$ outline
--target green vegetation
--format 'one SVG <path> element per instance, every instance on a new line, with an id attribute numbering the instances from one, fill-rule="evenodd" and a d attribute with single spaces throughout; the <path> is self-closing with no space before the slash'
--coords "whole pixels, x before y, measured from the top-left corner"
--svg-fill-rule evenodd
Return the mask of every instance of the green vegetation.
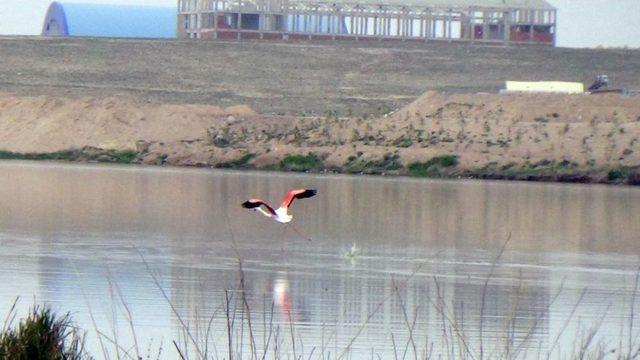
<path id="1" fill-rule="evenodd" d="M 607 175 L 608 180 L 612 182 L 619 182 L 623 180 L 625 176 L 624 170 L 622 169 L 613 169 L 608 172 Z"/>
<path id="2" fill-rule="evenodd" d="M 621 168 L 612 169 L 608 171 L 607 176 L 607 180 L 612 183 L 626 183 L 632 185 L 640 185 L 640 167 L 619 167 Z"/>
<path id="3" fill-rule="evenodd" d="M 565 160 L 558 162 L 547 160 L 543 160 L 536 163 L 525 163 L 524 165 L 510 164 L 497 168 L 494 163 L 478 169 L 465 170 L 456 175 L 467 177 L 486 179 L 516 180 L 533 181 L 547 181 L 581 183 L 602 183 L 617 184 L 640 185 L 640 167 L 623 167 L 611 169 L 594 168 L 595 162 L 591 161 L 587 164 L 593 168 L 589 169 L 580 169 L 580 165 L 576 162 Z"/>
<path id="4" fill-rule="evenodd" d="M 402 165 L 399 160 L 399 155 L 395 153 L 386 153 L 382 159 L 376 159 L 368 160 L 362 159 L 359 155 L 358 157 L 350 156 L 344 166 L 344 171 L 348 173 L 375 174 L 399 174 L 402 167 Z"/>
<path id="5" fill-rule="evenodd" d="M 140 154 L 133 150 L 115 150 L 111 149 L 113 150 L 109 150 L 104 154 L 102 154 L 103 158 L 101 159 L 106 159 L 106 162 L 111 162 L 125 164 L 136 163 L 138 158 Z M 100 157 L 98 157 L 97 160 L 100 161 Z M 103 157 L 106 155 L 108 157 Z"/>
<path id="6" fill-rule="evenodd" d="M 242 169 L 249 169 L 254 167 L 248 163 L 257 155 L 254 153 L 247 153 L 239 158 L 228 162 L 222 162 L 216 165 L 217 168 L 221 168 Z"/>
<path id="7" fill-rule="evenodd" d="M 456 166 L 458 163 L 458 157 L 455 155 L 444 155 L 435 157 L 424 163 L 418 162 L 411 163 L 408 167 L 408 175 L 416 177 L 441 177 L 445 175 L 445 169 Z"/>
<path id="8" fill-rule="evenodd" d="M 84 337 L 74 325 L 69 314 L 58 316 L 46 307 L 34 306 L 30 311 L 27 318 L 20 321 L 16 327 L 10 328 L 10 324 L 5 325 L 6 329 L 0 333 L 0 359 L 16 359 L 20 360 L 39 359 L 63 360 L 90 359 L 84 350 Z"/>
<path id="9" fill-rule="evenodd" d="M 30 160 L 76 160 L 77 158 L 78 152 L 73 150 L 67 150 L 63 151 L 44 153 L 19 153 L 7 151 L 0 151 L 0 159 Z"/>
<path id="10" fill-rule="evenodd" d="M 413 141 L 409 138 L 404 136 L 402 136 L 393 141 L 392 145 L 396 147 L 407 148 L 413 145 Z"/>
<path id="11" fill-rule="evenodd" d="M 72 149 L 53 152 L 35 153 L 22 153 L 6 151 L 0 151 L 0 159 L 25 160 L 44 160 L 67 161 L 92 161 L 124 164 L 137 163 L 140 153 L 133 150 L 128 150 L 102 149 L 91 147 L 85 147 L 81 149 Z"/>
<path id="12" fill-rule="evenodd" d="M 494 162 L 481 168 L 469 169 L 458 169 L 459 159 L 457 155 L 445 155 L 435 157 L 425 162 L 413 162 L 404 169 L 397 152 L 388 152 L 378 159 L 369 157 L 360 151 L 356 154 L 348 157 L 345 163 L 341 166 L 325 164 L 322 159 L 312 152 L 307 155 L 286 155 L 282 161 L 261 166 L 260 170 L 287 171 L 327 171 L 339 173 L 385 175 L 399 175 L 404 174 L 414 177 L 441 178 L 450 177 L 464 177 L 486 179 L 569 182 L 580 183 L 600 183 L 640 185 L 640 166 L 609 168 L 596 167 L 595 161 L 591 160 L 585 164 L 591 169 L 582 169 L 578 163 L 569 160 L 557 161 L 545 159 L 537 162 L 520 164 L 512 163 L 500 166 Z M 23 153 L 0 150 L 0 159 L 90 162 L 133 164 L 141 162 L 141 153 L 133 150 L 102 149 L 93 147 L 86 147 L 79 149 L 71 149 L 53 152 L 33 153 Z M 256 157 L 256 153 L 247 153 L 235 159 L 218 163 L 214 167 L 233 169 L 256 169 L 251 161 Z M 628 156 L 633 150 L 627 150 L 622 153 Z"/>
<path id="13" fill-rule="evenodd" d="M 491 179 L 519 180 L 536 181 L 547 181 L 570 182 L 586 183 L 594 181 L 594 177 L 585 172 L 577 170 L 579 166 L 576 162 L 565 160 L 558 162 L 546 159 L 535 163 L 526 163 L 522 165 L 510 164 L 497 168 L 494 164 L 490 164 L 482 168 L 463 171 L 460 175 L 474 178 Z"/>
<path id="14" fill-rule="evenodd" d="M 280 167 L 285 170 L 294 171 L 302 171 L 319 170 L 322 166 L 322 160 L 318 158 L 314 153 L 310 153 L 307 155 L 288 155 L 284 157 L 280 164 Z"/>

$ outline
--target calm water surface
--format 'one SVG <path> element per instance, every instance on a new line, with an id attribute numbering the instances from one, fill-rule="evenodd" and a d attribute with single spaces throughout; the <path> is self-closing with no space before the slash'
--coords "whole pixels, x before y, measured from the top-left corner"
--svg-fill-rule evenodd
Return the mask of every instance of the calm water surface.
<path id="1" fill-rule="evenodd" d="M 232 351 L 248 359 L 253 337 L 259 358 L 268 342 L 268 358 L 397 358 L 431 357 L 440 358 L 512 356 L 526 358 L 571 357 L 592 328 L 597 331 L 592 342 L 606 350 L 624 348 L 640 333 L 640 323 L 630 316 L 640 305 L 634 296 L 640 249 L 640 188 L 500 182 L 444 181 L 132 167 L 54 164 L 27 162 L 0 162 L 0 317 L 4 318 L 17 296 L 20 315 L 35 302 L 49 304 L 58 312 L 70 311 L 75 321 L 88 332 L 88 349 L 99 358 L 128 351 L 135 356 L 133 332 L 142 356 L 177 358 L 174 340 L 194 358 L 206 351 L 211 358 L 228 358 L 227 329 L 233 334 Z M 258 196 L 278 204 L 287 188 L 317 188 L 319 196 L 293 203 L 295 231 L 238 206 L 245 198 Z M 345 255 L 354 244 L 357 249 L 354 257 Z"/>

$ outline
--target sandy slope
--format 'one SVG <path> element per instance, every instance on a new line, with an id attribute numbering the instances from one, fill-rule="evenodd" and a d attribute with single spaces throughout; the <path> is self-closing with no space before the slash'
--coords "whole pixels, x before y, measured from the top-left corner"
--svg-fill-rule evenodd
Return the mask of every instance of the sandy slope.
<path id="1" fill-rule="evenodd" d="M 134 149 L 138 140 L 169 142 L 184 140 L 202 139 L 206 133 L 206 129 L 219 123 L 220 119 L 226 119 L 228 115 L 253 115 L 253 111 L 247 107 L 239 106 L 225 108 L 201 105 L 160 105 L 137 102 L 123 97 L 67 99 L 44 96 L 34 97 L 18 97 L 5 94 L 0 96 L 0 147 L 4 150 L 19 152 L 48 152 L 72 148 L 80 148 L 88 145 L 103 148 Z"/>
<path id="2" fill-rule="evenodd" d="M 583 165 L 589 163 L 603 166 L 640 165 L 640 153 L 637 141 L 640 134 L 640 97 L 625 97 L 617 95 L 492 95 L 486 94 L 445 96 L 429 92 L 384 122 L 389 126 L 399 124 L 416 129 L 423 128 L 435 137 L 434 146 L 438 152 L 449 152 L 459 154 L 463 166 L 470 167 L 495 163 L 502 165 L 512 163 L 568 160 Z M 411 155 L 419 157 L 419 153 Z"/>
<path id="3" fill-rule="evenodd" d="M 214 166 L 219 163 L 233 161 L 247 154 L 256 154 L 250 163 L 258 167 L 276 164 L 288 154 L 316 154 L 327 168 L 344 169 L 348 163 L 375 161 L 394 153 L 402 165 L 426 161 L 437 155 L 456 154 L 461 162 L 457 169 L 478 169 L 486 166 L 499 167 L 547 162 L 568 162 L 576 169 L 611 168 L 640 165 L 640 98 L 615 95 L 590 96 L 465 94 L 451 95 L 427 92 L 412 103 L 396 112 L 380 118 L 357 118 L 266 116 L 257 114 L 245 106 L 224 108 L 202 105 L 156 105 L 118 97 L 73 99 L 65 98 L 0 96 L 0 149 L 18 152 L 47 152 L 87 146 L 122 149 L 137 149 L 143 152 L 142 161 L 149 163 Z"/>

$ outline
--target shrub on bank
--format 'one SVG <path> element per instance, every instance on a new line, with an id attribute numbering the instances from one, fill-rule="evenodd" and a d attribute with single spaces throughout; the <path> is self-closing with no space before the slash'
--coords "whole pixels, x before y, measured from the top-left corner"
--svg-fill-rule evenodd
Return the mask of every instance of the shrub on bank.
<path id="1" fill-rule="evenodd" d="M 36 305 L 30 311 L 26 319 L 21 320 L 14 328 L 6 328 L 0 335 L 0 359 L 28 360 L 32 359 L 55 360 L 63 360 L 90 359 L 84 348 L 84 335 L 75 327 L 68 313 L 62 316 L 58 316 L 46 307 L 41 307 Z"/>
<path id="2" fill-rule="evenodd" d="M 385 153 L 382 158 L 365 160 L 359 156 L 353 156 L 349 157 L 344 165 L 345 172 L 350 173 L 369 174 L 398 175 L 402 167 L 398 153 Z"/>
<path id="3" fill-rule="evenodd" d="M 294 171 L 302 171 L 317 170 L 322 167 L 322 160 L 318 158 L 315 154 L 311 153 L 307 155 L 286 155 L 279 165 L 285 170 Z"/>
<path id="4" fill-rule="evenodd" d="M 444 155 L 442 156 L 438 156 L 431 159 L 426 162 L 417 162 L 411 163 L 408 167 L 408 175 L 418 177 L 441 177 L 445 175 L 445 169 L 456 166 L 458 163 L 458 155 Z"/>
<path id="5" fill-rule="evenodd" d="M 249 162 L 257 155 L 254 153 L 248 153 L 236 159 L 231 161 L 218 163 L 216 166 L 218 168 L 243 169 L 249 169 L 253 167 Z"/>

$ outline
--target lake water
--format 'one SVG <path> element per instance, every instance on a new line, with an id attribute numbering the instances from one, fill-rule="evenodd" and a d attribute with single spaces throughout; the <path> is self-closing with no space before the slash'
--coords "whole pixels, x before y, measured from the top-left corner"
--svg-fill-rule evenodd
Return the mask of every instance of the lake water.
<path id="1" fill-rule="evenodd" d="M 178 357 L 177 348 L 189 357 L 229 358 L 229 348 L 237 358 L 263 357 L 266 347 L 266 358 L 360 359 L 429 358 L 568 358 L 577 355 L 583 343 L 590 354 L 615 350 L 614 357 L 635 350 L 640 327 L 634 310 L 640 308 L 635 292 L 640 250 L 640 188 L 477 181 L 449 181 L 166 168 L 105 166 L 10 161 L 0 163 L 0 316 L 3 320 L 18 295 L 18 318 L 34 303 L 46 303 L 59 313 L 70 312 L 76 323 L 88 332 L 87 347 L 97 358 L 136 355 L 173 359 Z M 277 204 L 289 188 L 316 188 L 318 196 L 293 202 L 294 227 L 286 227 L 240 206 L 241 201 L 256 195 Z M 346 255 L 355 244 L 355 256 Z"/>

